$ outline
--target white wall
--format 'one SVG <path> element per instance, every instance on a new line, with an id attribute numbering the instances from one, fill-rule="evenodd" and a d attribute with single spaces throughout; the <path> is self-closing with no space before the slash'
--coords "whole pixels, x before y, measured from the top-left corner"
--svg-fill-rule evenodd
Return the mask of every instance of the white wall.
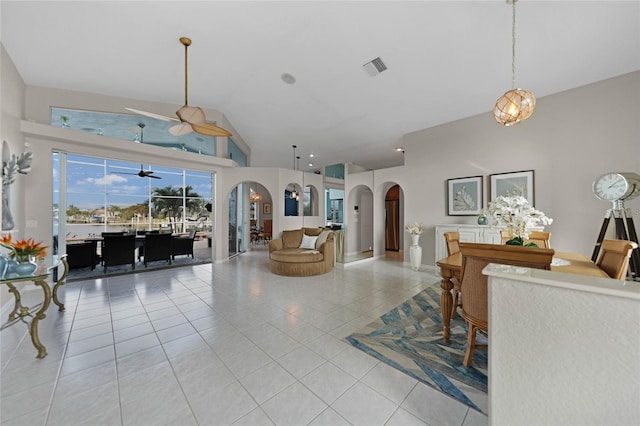
<path id="1" fill-rule="evenodd" d="M 6 141 L 11 153 L 0 152 L 0 158 L 6 159 L 10 154 L 18 154 L 31 149 L 24 146 L 25 139 L 20 130 L 20 121 L 23 115 L 24 107 L 25 85 L 15 66 L 2 45 L 0 45 L 0 93 L 2 94 L 0 124 L 0 147 L 5 144 L 1 141 Z M 24 238 L 24 215 L 25 181 L 22 176 L 17 176 L 15 181 L 9 188 L 11 204 L 11 209 L 15 223 L 15 227 L 11 232 L 14 238 Z M 11 296 L 2 285 L 0 290 L 0 307 Z M 0 201 L 0 216 L 2 209 L 2 205 Z M 0 193 L 0 200 L 3 198 Z M 20 288 L 25 286 L 20 284 Z"/>
<path id="2" fill-rule="evenodd" d="M 585 277 L 517 267 L 522 272 L 500 273 L 505 265 L 497 265 L 488 267 L 489 281 L 489 418 L 492 425 L 640 425 L 640 327 L 640 283 L 597 278 L 585 282 Z"/>
<path id="3" fill-rule="evenodd" d="M 591 185 L 598 176 L 609 171 L 628 171 L 640 173 L 640 71 L 538 99 L 536 110 L 528 120 L 514 127 L 505 128 L 495 122 L 490 112 L 405 135 L 405 166 L 375 171 L 375 182 L 396 181 L 404 191 L 405 222 L 422 221 L 428 228 L 421 238 L 424 264 L 435 265 L 435 225 L 441 223 L 475 223 L 476 217 L 446 216 L 446 180 L 453 178 L 482 175 L 488 178 L 489 174 L 526 170 L 535 170 L 535 206 L 555 220 L 548 230 L 552 232 L 551 243 L 556 250 L 578 252 L 591 256 L 606 211 L 611 204 L 599 200 L 592 194 Z M 636 227 L 640 226 L 640 197 L 626 203 L 635 218 Z M 385 227 L 379 224 L 385 217 L 374 218 L 376 237 Z M 485 207 L 488 193 L 485 179 Z M 405 240 L 405 258 L 409 254 Z"/>

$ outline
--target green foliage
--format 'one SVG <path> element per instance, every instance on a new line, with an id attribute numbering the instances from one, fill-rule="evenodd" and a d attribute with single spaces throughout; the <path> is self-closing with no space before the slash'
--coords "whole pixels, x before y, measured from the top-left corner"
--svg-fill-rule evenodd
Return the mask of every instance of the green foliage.
<path id="1" fill-rule="evenodd" d="M 524 240 L 520 237 L 519 236 L 511 239 L 505 242 L 507 243 L 504 244 L 508 245 L 521 246 L 538 248 L 537 244 L 533 242 L 530 242 L 526 244 L 524 244 Z"/>
<path id="2" fill-rule="evenodd" d="M 182 188 L 176 188 L 172 186 L 161 188 L 154 188 L 152 195 L 152 203 L 157 212 L 164 215 L 165 217 L 177 220 L 182 217 L 183 197 L 183 192 Z M 203 202 L 199 194 L 192 191 L 192 187 L 188 185 L 185 188 L 186 206 L 187 212 L 200 212 L 203 207 Z"/>

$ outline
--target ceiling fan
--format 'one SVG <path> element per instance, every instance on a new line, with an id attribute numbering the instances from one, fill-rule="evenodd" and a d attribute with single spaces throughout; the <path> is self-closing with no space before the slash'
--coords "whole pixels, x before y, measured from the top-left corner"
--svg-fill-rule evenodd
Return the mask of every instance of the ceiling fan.
<path id="1" fill-rule="evenodd" d="M 141 168 L 139 172 L 138 173 L 120 172 L 115 172 L 113 173 L 119 174 L 136 175 L 140 177 L 145 177 L 158 179 L 162 179 L 163 178 L 159 176 L 155 176 L 153 171 L 149 170 L 145 170 L 143 169 L 143 165 L 141 163 Z"/>
<path id="2" fill-rule="evenodd" d="M 197 133 L 209 136 L 231 136 L 231 133 L 225 129 L 213 123 L 206 121 L 205 112 L 199 107 L 188 106 L 188 60 L 188 48 L 191 44 L 191 39 L 185 37 L 181 37 L 179 42 L 185 46 L 185 100 L 184 104 L 176 113 L 178 118 L 174 118 L 126 107 L 127 110 L 137 114 L 165 121 L 174 121 L 179 123 L 169 128 L 169 132 L 175 136 L 179 136 L 187 134 L 193 131 Z"/>

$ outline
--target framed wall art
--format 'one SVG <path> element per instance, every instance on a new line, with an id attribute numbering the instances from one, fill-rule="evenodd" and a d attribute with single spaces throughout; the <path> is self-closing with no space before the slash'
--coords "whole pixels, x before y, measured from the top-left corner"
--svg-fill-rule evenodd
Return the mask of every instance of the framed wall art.
<path id="1" fill-rule="evenodd" d="M 480 214 L 483 206 L 483 176 L 470 177 L 450 179 L 447 180 L 448 192 L 448 215 L 464 215 L 471 216 Z"/>
<path id="2" fill-rule="evenodd" d="M 268 215 L 272 214 L 271 213 L 271 203 L 263 203 L 263 214 Z"/>
<path id="3" fill-rule="evenodd" d="M 497 197 L 502 196 L 508 197 L 513 196 L 522 196 L 526 198 L 530 205 L 534 205 L 534 170 L 527 170 L 529 171 L 509 172 L 510 173 L 494 174 L 490 175 L 490 198 L 493 202 Z"/>

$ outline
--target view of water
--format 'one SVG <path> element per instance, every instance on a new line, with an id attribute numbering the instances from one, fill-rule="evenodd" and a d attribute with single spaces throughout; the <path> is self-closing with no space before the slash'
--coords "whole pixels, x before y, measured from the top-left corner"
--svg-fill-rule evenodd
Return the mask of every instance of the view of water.
<path id="1" fill-rule="evenodd" d="M 91 224 L 82 224 L 66 224 L 66 238 L 82 238 L 92 236 L 100 236 L 102 232 L 113 232 L 139 230 L 149 230 L 147 223 L 134 224 L 130 223 L 124 224 L 106 224 L 101 223 Z M 185 231 L 195 228 L 200 231 L 204 231 L 211 230 L 211 223 L 198 221 L 192 223 L 190 222 L 186 224 Z M 169 223 L 153 223 L 153 229 L 165 228 L 169 227 Z M 184 232 L 182 228 L 182 223 L 177 223 L 172 226 L 173 232 Z"/>

